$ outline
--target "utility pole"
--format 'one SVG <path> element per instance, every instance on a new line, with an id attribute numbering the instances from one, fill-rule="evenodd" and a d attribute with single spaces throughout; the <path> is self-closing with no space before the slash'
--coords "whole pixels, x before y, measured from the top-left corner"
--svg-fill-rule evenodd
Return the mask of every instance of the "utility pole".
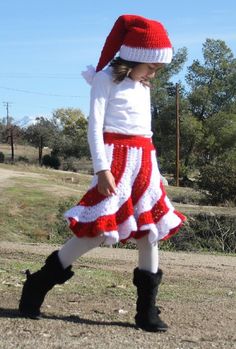
<path id="1" fill-rule="evenodd" d="M 3 102 L 3 104 L 6 108 L 6 122 L 8 127 L 10 123 L 9 109 L 9 107 L 10 103 L 8 102 Z"/>
<path id="2" fill-rule="evenodd" d="M 176 185 L 178 188 L 179 184 L 179 161 L 180 143 L 180 134 L 179 117 L 179 85 L 180 84 L 176 83 L 175 93 L 176 101 L 175 106 L 176 104 Z"/>
<path id="3" fill-rule="evenodd" d="M 12 164 L 14 161 L 14 132 L 14 127 L 15 126 L 11 125 L 11 120 L 9 114 L 9 102 L 3 102 L 3 103 L 6 108 L 6 113 L 7 111 L 6 118 L 7 122 L 6 128 L 8 133 L 7 138 L 7 142 L 10 138 L 11 152 L 11 158 Z"/>

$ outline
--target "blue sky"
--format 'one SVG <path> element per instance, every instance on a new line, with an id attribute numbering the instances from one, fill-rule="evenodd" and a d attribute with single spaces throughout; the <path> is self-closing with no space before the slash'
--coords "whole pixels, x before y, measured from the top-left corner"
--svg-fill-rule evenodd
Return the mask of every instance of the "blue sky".
<path id="1" fill-rule="evenodd" d="M 6 116 L 6 108 L 2 102 L 9 102 L 9 113 L 17 121 L 26 116 L 41 116 L 50 117 L 53 110 L 63 107 L 71 107 L 80 108 L 86 116 L 89 110 L 89 87 L 81 76 L 81 72 L 89 64 L 96 65 L 105 39 L 118 16 L 122 14 L 136 14 L 161 21 L 167 29 L 175 50 L 184 46 L 188 49 L 188 62 L 186 66 L 191 65 L 193 59 L 202 59 L 202 45 L 207 38 L 223 39 L 236 56 L 236 22 L 235 18 L 236 10 L 235 0 L 225 0 L 220 2 L 211 0 L 200 0 L 196 1 L 182 0 L 177 1 L 139 0 L 123 0 L 115 1 L 101 0 L 97 1 L 93 0 L 2 0 L 0 4 L 0 119 Z M 179 79 L 184 79 L 182 74 Z"/>

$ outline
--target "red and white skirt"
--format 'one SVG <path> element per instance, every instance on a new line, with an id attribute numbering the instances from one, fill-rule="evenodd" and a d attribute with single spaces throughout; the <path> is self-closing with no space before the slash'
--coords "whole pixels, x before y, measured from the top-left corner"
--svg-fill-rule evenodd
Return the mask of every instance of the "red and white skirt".
<path id="1" fill-rule="evenodd" d="M 99 193 L 97 187 L 97 175 L 94 176 L 90 188 L 77 205 L 65 212 L 65 217 L 69 223 L 69 227 L 77 237 L 95 237 L 101 235 L 106 236 L 105 244 L 111 245 L 120 241 L 125 242 L 130 239 L 137 239 L 142 237 L 148 233 L 150 243 L 160 240 L 166 239 L 175 234 L 186 218 L 180 212 L 176 211 L 167 196 L 163 185 L 157 163 L 155 149 L 150 138 L 138 136 L 129 136 L 112 133 L 104 133 L 104 140 L 107 158 L 110 164 L 112 173 L 115 179 L 116 185 L 116 195 L 107 197 Z"/>

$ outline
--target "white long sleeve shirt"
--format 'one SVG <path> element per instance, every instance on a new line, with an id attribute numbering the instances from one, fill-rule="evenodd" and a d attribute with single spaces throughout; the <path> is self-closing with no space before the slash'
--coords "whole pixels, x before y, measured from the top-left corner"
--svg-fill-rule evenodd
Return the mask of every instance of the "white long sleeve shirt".
<path id="1" fill-rule="evenodd" d="M 88 128 L 88 141 L 93 162 L 94 172 L 96 173 L 102 170 L 110 169 L 106 156 L 105 148 L 103 138 L 103 132 L 110 132 L 131 135 L 138 135 L 148 137 L 152 137 L 151 123 L 150 88 L 142 84 L 127 77 L 120 83 L 113 83 L 111 67 L 99 72 L 95 76 L 92 85 L 90 99 L 90 108 Z"/>

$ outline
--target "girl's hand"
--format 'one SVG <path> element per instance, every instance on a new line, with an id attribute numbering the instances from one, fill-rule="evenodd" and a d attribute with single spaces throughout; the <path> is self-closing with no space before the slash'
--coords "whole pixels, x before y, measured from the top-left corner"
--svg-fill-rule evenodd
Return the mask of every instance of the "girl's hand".
<path id="1" fill-rule="evenodd" d="M 98 192 L 106 196 L 111 196 L 112 194 L 116 194 L 116 187 L 115 180 L 112 174 L 109 170 L 104 170 L 97 173 L 98 177 Z"/>
<path id="2" fill-rule="evenodd" d="M 151 88 L 152 86 L 149 80 L 146 80 L 144 79 L 139 82 L 144 86 Z"/>

